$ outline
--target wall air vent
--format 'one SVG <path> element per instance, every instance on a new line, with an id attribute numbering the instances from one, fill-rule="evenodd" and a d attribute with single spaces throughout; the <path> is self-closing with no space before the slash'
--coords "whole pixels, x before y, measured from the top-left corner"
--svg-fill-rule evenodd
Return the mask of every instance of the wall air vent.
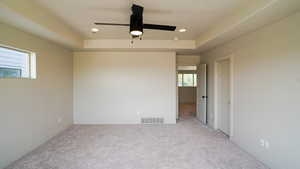
<path id="1" fill-rule="evenodd" d="M 146 117 L 148 118 L 141 118 L 141 124 L 164 124 L 164 118 L 150 117 Z"/>

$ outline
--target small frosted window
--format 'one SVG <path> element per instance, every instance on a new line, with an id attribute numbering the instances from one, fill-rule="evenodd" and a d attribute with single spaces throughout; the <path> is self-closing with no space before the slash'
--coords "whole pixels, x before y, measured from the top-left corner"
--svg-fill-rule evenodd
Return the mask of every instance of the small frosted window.
<path id="1" fill-rule="evenodd" d="M 193 77 L 194 77 L 193 74 L 184 74 L 183 77 L 183 86 L 193 86 L 193 80 L 194 82 Z"/>
<path id="2" fill-rule="evenodd" d="M 0 78 L 26 78 L 35 79 L 36 77 L 36 60 L 35 53 L 31 52 L 24 51 L 12 48 L 0 46 Z"/>
<path id="3" fill-rule="evenodd" d="M 179 88 L 180 87 L 196 87 L 197 85 L 197 74 L 180 74 L 182 73 L 178 74 L 177 80 Z"/>
<path id="4" fill-rule="evenodd" d="M 183 82 L 182 80 L 183 74 L 178 74 L 178 86 L 181 87 Z"/>

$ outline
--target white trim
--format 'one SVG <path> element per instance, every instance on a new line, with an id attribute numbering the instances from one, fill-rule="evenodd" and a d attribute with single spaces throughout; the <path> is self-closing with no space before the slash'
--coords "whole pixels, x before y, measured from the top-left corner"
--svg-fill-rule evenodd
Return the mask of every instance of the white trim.
<path id="1" fill-rule="evenodd" d="M 36 63 L 37 63 L 36 58 L 36 53 L 32 52 L 31 53 L 29 59 L 30 59 L 29 64 L 30 68 L 29 66 L 30 75 L 29 73 L 30 76 L 30 79 L 37 79 L 37 74 L 36 70 L 37 72 Z"/>
<path id="2" fill-rule="evenodd" d="M 29 54 L 34 53 L 34 52 L 27 50 L 14 47 L 2 44 L 0 44 L 0 47 L 6 48 L 11 50 L 15 50 L 23 53 L 28 53 Z"/>
<path id="3" fill-rule="evenodd" d="M 234 83 L 234 57 L 232 53 L 231 55 L 224 57 L 219 58 L 215 60 L 214 65 L 214 129 L 217 130 L 218 128 L 218 65 L 220 61 L 229 60 L 230 64 L 230 135 L 228 136 L 233 137 L 234 135 L 234 90 L 233 92 L 234 86 L 233 87 Z"/>
<path id="4" fill-rule="evenodd" d="M 178 75 L 177 66 L 176 69 L 176 124 L 178 119 L 179 121 L 179 92 L 178 79 Z"/>
<path id="5" fill-rule="evenodd" d="M 17 51 L 19 52 L 28 54 L 28 65 L 27 63 L 28 67 L 28 77 L 23 77 L 23 76 L 19 78 L 4 78 L 7 79 L 35 79 L 37 78 L 36 65 L 36 53 L 28 50 L 22 49 L 21 49 L 14 47 L 2 44 L 0 44 L 1 49 L 2 48 L 5 48 L 11 50 Z"/>

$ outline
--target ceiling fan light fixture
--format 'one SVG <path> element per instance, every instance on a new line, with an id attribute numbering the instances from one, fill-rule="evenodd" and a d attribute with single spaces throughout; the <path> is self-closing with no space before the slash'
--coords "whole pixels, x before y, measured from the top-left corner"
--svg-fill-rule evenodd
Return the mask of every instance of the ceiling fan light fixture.
<path id="1" fill-rule="evenodd" d="M 136 36 L 140 36 L 144 33 L 142 31 L 136 30 L 132 30 L 130 33 L 131 35 Z"/>
<path id="2" fill-rule="evenodd" d="M 130 34 L 135 37 L 140 36 L 143 34 L 143 18 L 141 14 L 132 14 L 130 20 Z"/>
<path id="3" fill-rule="evenodd" d="M 97 25 L 101 25 L 120 26 L 129 26 L 129 33 L 132 37 L 132 39 L 136 38 L 140 38 L 140 40 L 142 40 L 142 36 L 144 32 L 143 30 L 146 29 L 154 30 L 169 31 L 174 31 L 176 30 L 176 26 L 165 25 L 153 24 L 144 24 L 143 21 L 143 13 L 144 7 L 139 5 L 133 4 L 131 8 L 132 13 L 130 17 L 130 22 L 129 24 L 119 23 L 108 23 L 96 22 L 93 24 Z"/>

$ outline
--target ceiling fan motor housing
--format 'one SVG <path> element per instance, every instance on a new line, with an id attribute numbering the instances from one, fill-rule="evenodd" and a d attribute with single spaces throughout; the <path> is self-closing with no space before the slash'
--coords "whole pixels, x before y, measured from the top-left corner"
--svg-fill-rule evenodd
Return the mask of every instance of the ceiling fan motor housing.
<path id="1" fill-rule="evenodd" d="M 130 18 L 130 32 L 132 33 L 134 31 L 138 31 L 142 33 L 143 33 L 143 7 L 137 5 L 133 5 L 132 8 L 132 14 Z"/>

